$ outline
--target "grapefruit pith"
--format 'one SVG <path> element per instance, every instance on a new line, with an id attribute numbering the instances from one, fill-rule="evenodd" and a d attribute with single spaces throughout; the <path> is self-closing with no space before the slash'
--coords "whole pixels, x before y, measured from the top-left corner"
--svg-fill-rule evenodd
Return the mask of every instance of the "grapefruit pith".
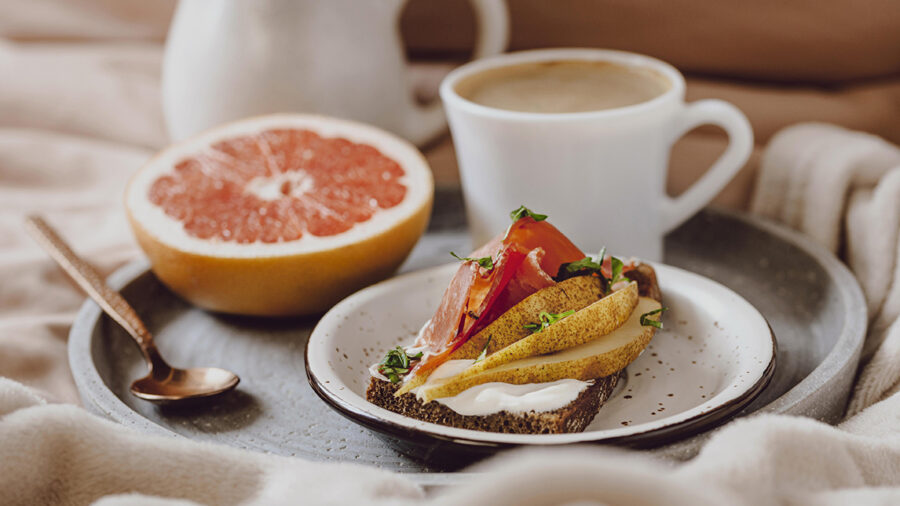
<path id="1" fill-rule="evenodd" d="M 359 288 L 389 276 L 402 263 L 426 227 L 433 198 L 433 180 L 426 160 L 413 145 L 389 133 L 360 123 L 313 115 L 272 115 L 243 120 L 218 127 L 163 150 L 134 175 L 126 191 L 126 210 L 137 240 L 149 258 L 155 275 L 175 292 L 199 306 L 216 311 L 256 315 L 294 315 L 320 313 Z"/>

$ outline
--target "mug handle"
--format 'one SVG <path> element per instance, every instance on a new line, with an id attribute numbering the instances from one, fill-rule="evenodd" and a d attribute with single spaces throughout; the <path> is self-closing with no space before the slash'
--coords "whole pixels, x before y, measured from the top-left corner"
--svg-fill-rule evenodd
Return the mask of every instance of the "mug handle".
<path id="1" fill-rule="evenodd" d="M 674 142 L 686 133 L 700 125 L 709 124 L 721 127 L 728 135 L 729 143 L 725 151 L 704 175 L 680 196 L 673 198 L 664 195 L 662 209 L 663 231 L 668 232 L 687 220 L 714 198 L 746 163 L 752 151 L 754 140 L 752 129 L 745 115 L 734 105 L 718 99 L 698 100 L 687 105 L 676 122 Z"/>
<path id="2" fill-rule="evenodd" d="M 472 59 L 477 59 L 505 52 L 508 43 L 509 33 L 509 21 L 508 12 L 505 0 L 469 0 L 475 13 L 478 30 L 478 36 Z M 434 104 L 422 106 L 416 106 L 411 113 L 406 137 L 414 143 L 420 145 L 434 138 L 446 128 L 446 119 L 440 99 L 436 99 Z"/>

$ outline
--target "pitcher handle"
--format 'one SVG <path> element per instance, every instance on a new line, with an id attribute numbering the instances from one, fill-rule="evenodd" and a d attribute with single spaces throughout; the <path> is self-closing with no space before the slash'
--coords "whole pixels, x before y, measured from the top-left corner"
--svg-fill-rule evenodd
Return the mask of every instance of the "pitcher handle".
<path id="1" fill-rule="evenodd" d="M 738 108 L 727 102 L 715 99 L 697 101 L 687 105 L 678 119 L 672 143 L 692 129 L 704 124 L 712 124 L 724 129 L 729 139 L 729 143 L 725 151 L 705 174 L 681 195 L 675 198 L 664 197 L 662 209 L 663 231 L 668 232 L 684 222 L 714 198 L 746 163 L 752 151 L 754 140 L 752 129 L 746 117 Z"/>
<path id="2" fill-rule="evenodd" d="M 509 20 L 506 0 L 470 0 L 475 13 L 478 30 L 478 36 L 473 56 L 474 60 L 502 53 L 506 50 L 509 37 Z"/>
<path id="3" fill-rule="evenodd" d="M 478 36 L 472 58 L 477 59 L 505 52 L 509 37 L 509 21 L 508 12 L 505 0 L 470 0 L 475 13 L 478 30 Z M 436 99 L 433 104 L 415 107 L 410 114 L 406 137 L 415 144 L 422 145 L 443 132 L 446 127 L 446 119 L 440 99 Z"/>

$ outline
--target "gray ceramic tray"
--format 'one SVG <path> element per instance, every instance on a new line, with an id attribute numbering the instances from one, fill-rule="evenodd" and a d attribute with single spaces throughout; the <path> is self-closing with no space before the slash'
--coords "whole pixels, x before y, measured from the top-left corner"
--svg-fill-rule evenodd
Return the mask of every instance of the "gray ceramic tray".
<path id="1" fill-rule="evenodd" d="M 304 345 L 315 320 L 265 320 L 216 315 L 193 308 L 160 285 L 141 261 L 125 267 L 111 277 L 110 284 L 121 290 L 156 335 L 162 352 L 175 365 L 218 365 L 235 371 L 243 378 L 239 389 L 222 403 L 185 409 L 160 408 L 130 396 L 127 385 L 146 371 L 137 350 L 121 330 L 89 302 L 84 304 L 70 333 L 69 346 L 71 368 L 86 408 L 144 432 L 184 437 L 254 450 L 318 460 L 353 461 L 404 472 L 431 473 L 452 469 L 453 465 L 434 455 L 426 462 L 407 457 L 392 444 L 337 414 L 316 396 L 307 383 L 304 366 Z M 761 411 L 802 415 L 833 422 L 842 415 L 855 372 L 865 330 L 866 313 L 861 291 L 851 274 L 830 254 L 791 231 L 757 219 L 713 211 L 704 211 L 666 238 L 666 262 L 717 280 L 738 292 L 762 312 L 778 337 L 778 366 L 769 387 L 742 413 Z M 403 268 L 407 271 L 446 262 L 448 250 L 465 251 L 468 239 L 459 232 L 437 231 L 425 236 Z M 696 438 L 670 448 L 668 453 L 689 457 L 700 445 Z M 441 481 L 438 474 L 419 475 L 427 481 Z"/>

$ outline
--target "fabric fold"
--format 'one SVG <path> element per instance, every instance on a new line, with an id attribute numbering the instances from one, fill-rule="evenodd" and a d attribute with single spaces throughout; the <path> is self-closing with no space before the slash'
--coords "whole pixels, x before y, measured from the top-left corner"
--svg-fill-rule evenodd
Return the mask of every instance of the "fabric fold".
<path id="1" fill-rule="evenodd" d="M 153 498 L 170 498 L 202 504 L 228 505 L 233 504 L 286 505 L 300 502 L 308 504 L 370 504 L 401 505 L 424 498 L 421 488 L 400 475 L 352 464 L 327 463 L 267 455 L 184 439 L 144 435 L 112 422 L 100 419 L 75 406 L 44 403 L 34 392 L 11 380 L 0 379 L 0 491 L 4 504 L 87 504 L 109 495 L 108 504 L 146 504 Z"/>
<path id="2" fill-rule="evenodd" d="M 847 414 L 852 415 L 900 390 L 900 277 L 900 148 L 875 136 L 830 125 L 807 123 L 786 128 L 774 137 L 763 156 L 752 211 L 795 228 L 838 255 L 843 254 L 848 265 L 859 281 L 866 298 L 870 324 L 862 355 L 862 369 Z"/>

